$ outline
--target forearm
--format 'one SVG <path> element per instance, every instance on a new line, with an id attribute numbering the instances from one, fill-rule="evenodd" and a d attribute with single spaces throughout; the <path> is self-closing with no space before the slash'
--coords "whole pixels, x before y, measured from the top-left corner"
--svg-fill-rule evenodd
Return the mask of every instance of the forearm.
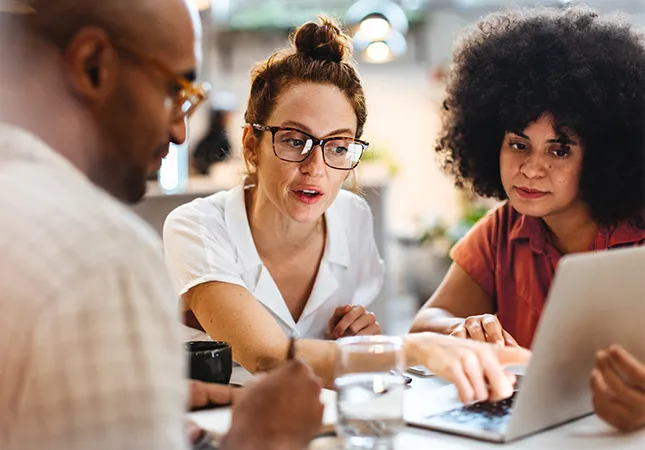
<path id="1" fill-rule="evenodd" d="M 323 380 L 324 387 L 329 388 L 333 387 L 335 361 L 336 355 L 336 345 L 333 341 L 329 341 L 308 339 L 301 339 L 296 342 L 296 356 L 305 362 L 311 367 L 315 374 Z M 279 347 L 278 351 L 272 351 L 259 359 L 256 367 L 257 371 L 267 371 L 285 362 L 287 353 L 288 341 L 285 336 L 284 342 Z"/>
<path id="2" fill-rule="evenodd" d="M 424 308 L 416 316 L 409 332 L 414 333 L 429 331 L 444 334 L 449 334 L 458 326 L 463 322 L 464 318 L 457 317 L 446 310 L 441 308 Z"/>

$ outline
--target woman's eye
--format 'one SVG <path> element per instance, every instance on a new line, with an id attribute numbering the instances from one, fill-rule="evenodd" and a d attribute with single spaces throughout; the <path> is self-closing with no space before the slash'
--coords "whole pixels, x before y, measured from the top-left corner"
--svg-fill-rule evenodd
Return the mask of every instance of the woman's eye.
<path id="1" fill-rule="evenodd" d="M 294 147 L 299 147 L 297 148 L 304 146 L 304 141 L 299 139 L 286 139 L 285 142 L 290 145 Z"/>
<path id="2" fill-rule="evenodd" d="M 515 149 L 521 151 L 523 151 L 527 149 L 527 145 L 522 143 L 511 143 L 510 146 Z"/>
<path id="3" fill-rule="evenodd" d="M 559 158 L 563 158 L 569 155 L 570 153 L 570 147 L 566 146 L 559 148 L 552 151 L 553 154 Z"/>

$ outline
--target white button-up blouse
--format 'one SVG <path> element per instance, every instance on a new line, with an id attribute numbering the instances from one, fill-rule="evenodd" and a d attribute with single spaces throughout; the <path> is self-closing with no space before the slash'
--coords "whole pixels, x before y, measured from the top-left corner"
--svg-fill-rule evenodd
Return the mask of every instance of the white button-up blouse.
<path id="1" fill-rule="evenodd" d="M 197 285 L 214 281 L 234 284 L 246 288 L 272 315 L 287 335 L 295 334 L 303 338 L 324 339 L 328 322 L 336 307 L 348 304 L 368 306 L 383 287 L 384 267 L 374 239 L 372 214 L 365 200 L 349 191 L 341 190 L 334 202 L 325 213 L 327 235 L 325 248 L 314 286 L 301 317 L 295 322 L 274 280 L 262 261 L 255 246 L 246 212 L 243 184 L 230 190 L 217 193 L 205 198 L 200 198 L 177 208 L 166 218 L 163 233 L 166 261 L 177 293 L 181 296 Z M 192 329 L 186 339 L 196 340 L 209 338 L 203 333 Z"/>

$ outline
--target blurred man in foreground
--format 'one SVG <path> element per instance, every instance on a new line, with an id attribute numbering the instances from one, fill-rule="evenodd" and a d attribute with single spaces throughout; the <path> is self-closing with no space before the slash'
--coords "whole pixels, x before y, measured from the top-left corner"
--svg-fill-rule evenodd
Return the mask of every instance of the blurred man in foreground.
<path id="1" fill-rule="evenodd" d="M 199 18 L 184 0 L 36 0 L 29 2 L 0 1 L 0 211 L 0 292 L 0 447 L 4 449 L 182 449 L 187 443 L 184 419 L 187 385 L 175 304 L 156 235 L 116 198 L 132 203 L 144 196 L 147 176 L 158 169 L 171 141 L 178 144 L 186 139 L 186 118 L 206 96 L 204 87 L 195 82 L 199 58 Z M 320 383 L 302 363 L 292 362 L 252 387 L 256 394 L 241 398 L 225 448 L 298 448 L 314 433 L 321 421 Z M 197 403 L 228 388 L 195 385 L 202 394 L 193 397 Z M 281 395 L 281 404 L 271 404 L 272 395 Z"/>

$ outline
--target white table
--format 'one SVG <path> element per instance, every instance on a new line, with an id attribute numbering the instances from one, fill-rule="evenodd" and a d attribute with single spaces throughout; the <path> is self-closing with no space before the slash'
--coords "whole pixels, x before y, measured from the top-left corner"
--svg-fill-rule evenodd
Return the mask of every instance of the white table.
<path id="1" fill-rule="evenodd" d="M 409 450 L 440 449 L 452 450 L 483 449 L 499 450 L 503 448 L 542 450 L 593 449 L 645 449 L 645 430 L 630 434 L 618 433 L 594 415 L 508 444 L 497 444 L 406 426 L 396 439 L 396 450 Z M 230 409 L 223 408 L 195 413 L 190 416 L 204 428 L 217 434 L 225 433 L 230 423 Z M 409 392 L 415 395 L 429 389 L 436 389 L 447 384 L 438 378 L 421 378 L 413 376 L 413 381 Z M 335 421 L 335 392 L 324 390 L 322 398 L 326 406 L 324 421 L 327 425 Z M 342 445 L 337 438 L 327 438 L 314 439 L 309 450 L 333 450 L 342 449 Z M 235 367 L 231 382 L 243 384 L 253 377 L 241 367 Z"/>

